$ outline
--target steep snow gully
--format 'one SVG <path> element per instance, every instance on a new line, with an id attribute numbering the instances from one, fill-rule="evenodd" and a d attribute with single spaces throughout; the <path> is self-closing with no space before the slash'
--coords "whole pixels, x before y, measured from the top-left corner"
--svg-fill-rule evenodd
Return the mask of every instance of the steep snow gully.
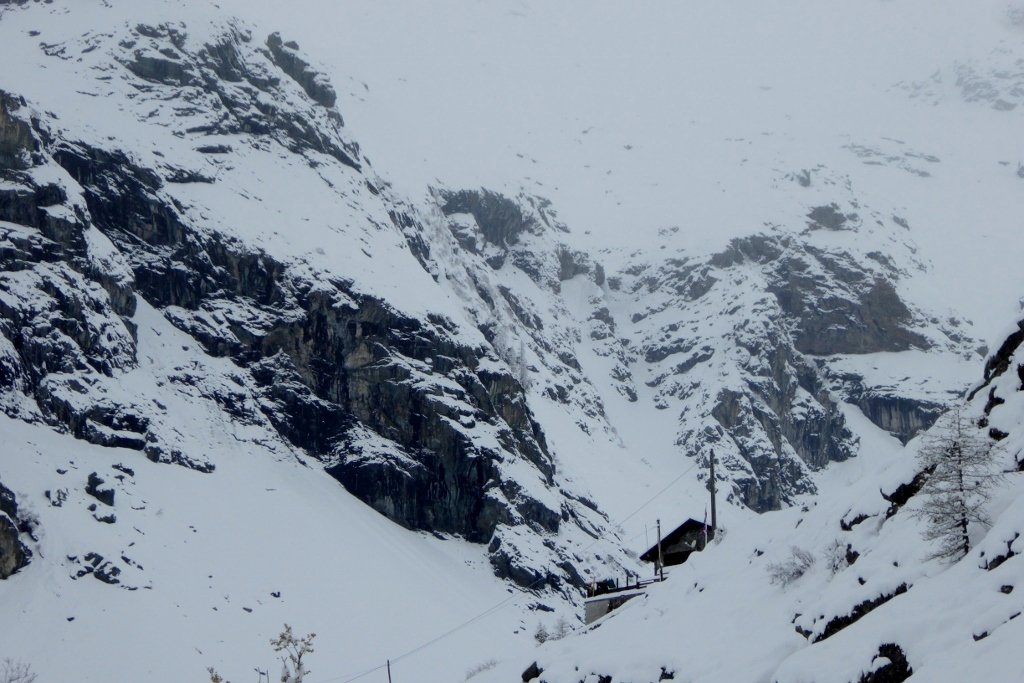
<path id="1" fill-rule="evenodd" d="M 449 0 L 422 6 L 391 0 L 358 7 L 313 0 L 278 3 L 97 0 L 0 0 L 0 559 L 0 676 L 26 666 L 42 680 L 207 680 L 209 666 L 231 679 L 274 676 L 280 663 L 268 643 L 286 624 L 317 635 L 308 680 L 531 681 L 563 683 L 1021 680 L 1024 405 L 1020 255 L 1024 151 L 1016 143 L 1024 97 L 1024 4 L 903 1 L 841 7 L 801 0 L 771 8 L 746 0 L 733 6 Z M 955 562 L 934 559 L 919 511 L 931 472 L 914 457 L 956 406 L 993 451 L 994 492 L 969 530 L 970 550 Z M 585 590 L 610 577 L 635 583 L 653 571 L 640 558 L 657 531 L 706 514 L 712 450 L 719 525 L 707 547 L 595 623 L 583 623 Z"/>

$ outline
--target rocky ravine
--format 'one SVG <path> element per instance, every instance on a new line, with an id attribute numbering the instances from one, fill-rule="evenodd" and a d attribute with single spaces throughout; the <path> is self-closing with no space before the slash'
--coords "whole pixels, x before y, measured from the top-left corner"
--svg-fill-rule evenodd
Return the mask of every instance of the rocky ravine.
<path id="1" fill-rule="evenodd" d="M 607 400 L 641 402 L 676 425 L 675 448 L 706 466 L 707 451 L 714 447 L 724 466 L 721 475 L 730 499 L 759 511 L 777 509 L 815 491 L 811 472 L 856 455 L 859 445 L 839 406 L 844 401 L 858 406 L 873 423 L 905 442 L 934 421 L 965 389 L 954 382 L 930 379 L 928 392 L 869 376 L 861 370 L 883 356 L 898 367 L 900 354 L 944 353 L 967 365 L 978 357 L 958 323 L 910 307 L 897 291 L 907 268 L 921 267 L 900 234 L 905 228 L 872 212 L 871 223 L 834 205 L 818 206 L 799 223 L 732 241 L 726 249 L 701 256 L 686 251 L 656 260 L 640 248 L 620 271 L 606 271 L 596 256 L 570 249 L 563 236 L 565 229 L 547 201 L 531 196 L 506 197 L 486 190 L 440 191 L 446 225 L 465 251 L 458 258 L 468 272 L 462 296 L 471 302 L 481 326 L 511 365 L 521 367 L 537 394 L 566 406 L 566 414 L 588 433 L 617 438 L 605 412 Z M 563 283 L 576 278 L 586 279 L 586 309 L 574 312 L 561 295 Z M 608 376 L 589 375 L 580 358 L 587 352 L 606 359 Z M 836 246 L 836 233 L 858 237 Z M 903 370 L 903 381 L 920 379 Z"/>

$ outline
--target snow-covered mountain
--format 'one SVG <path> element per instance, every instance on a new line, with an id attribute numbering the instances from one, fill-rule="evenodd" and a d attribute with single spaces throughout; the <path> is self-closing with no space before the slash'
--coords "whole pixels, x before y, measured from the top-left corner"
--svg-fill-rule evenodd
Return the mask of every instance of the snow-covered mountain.
<path id="1" fill-rule="evenodd" d="M 1014 562 L 998 570 L 1011 590 L 988 596 L 993 556 L 1015 557 L 1017 479 L 992 503 L 996 523 L 972 555 L 949 570 L 925 557 L 917 520 L 903 512 L 920 434 L 973 389 L 969 410 L 1011 471 L 1021 412 L 1013 399 L 1018 338 L 1000 327 L 1019 316 L 1020 159 L 1013 133 L 1019 125 L 1021 11 L 993 1 L 935 16 L 921 0 L 838 8 L 817 3 L 711 8 L 657 3 L 641 11 L 613 3 L 443 2 L 429 8 L 387 1 L 360 8 L 303 0 L 291 4 L 53 1 L 0 3 L 0 268 L 0 502 L 0 605 L 19 618 L 0 655 L 31 662 L 44 678 L 67 679 L 72 669 L 45 656 L 56 642 L 95 679 L 179 680 L 267 667 L 267 641 L 286 622 L 319 633 L 316 673 L 344 681 L 393 659 L 418 680 L 509 679 L 536 659 L 549 683 L 604 676 L 627 680 L 850 680 L 903 656 L 928 681 L 982 669 L 1006 677 Z M 536 624 L 577 619 L 584 583 L 637 570 L 655 521 L 700 517 L 714 448 L 724 533 L 714 547 L 596 629 L 531 652 Z M 797 585 L 770 586 L 765 568 L 794 546 L 822 559 Z M 741 631 L 756 647 L 738 657 L 720 631 Z M 858 565 L 824 570 L 836 547 Z M 937 632 L 920 628 L 930 618 L 960 623 Z M 956 585 L 965 601 L 931 605 Z"/>
<path id="2" fill-rule="evenodd" d="M 586 631 L 509 658 L 473 680 L 500 681 L 522 674 L 525 681 L 713 680 L 843 682 L 1021 680 L 1024 664 L 1015 653 L 1024 629 L 1021 589 L 1024 571 L 1020 558 L 1024 511 L 1024 460 L 1021 439 L 1024 389 L 1021 322 L 986 362 L 964 411 L 985 436 L 995 440 L 996 466 L 1007 478 L 987 507 L 994 521 L 990 529 L 971 529 L 975 544 L 968 556 L 951 566 L 927 557 L 934 548 L 921 539 L 921 521 L 913 516 L 922 477 L 919 465 L 893 437 L 872 429 L 855 409 L 846 409 L 852 425 L 864 436 L 858 456 L 830 467 L 817 481 L 820 493 L 806 505 L 763 515 L 735 515 L 725 524 L 725 535 L 697 558 L 672 569 L 670 580 L 652 587 Z M 778 567 L 787 567 L 799 553 L 810 559 L 801 572 L 780 583 Z"/>

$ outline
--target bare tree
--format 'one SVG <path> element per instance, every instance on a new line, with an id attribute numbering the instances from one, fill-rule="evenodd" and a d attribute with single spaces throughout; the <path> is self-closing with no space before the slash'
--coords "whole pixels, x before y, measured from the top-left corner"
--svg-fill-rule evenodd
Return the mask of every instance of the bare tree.
<path id="1" fill-rule="evenodd" d="M 304 677 L 311 672 L 305 668 L 304 657 L 313 653 L 313 641 L 317 634 L 311 633 L 304 636 L 296 636 L 293 632 L 292 627 L 286 623 L 281 633 L 269 641 L 275 652 L 279 653 L 282 662 L 281 683 L 303 683 Z M 230 683 L 212 667 L 207 668 L 210 683 Z M 256 667 L 255 670 L 260 681 L 270 681 L 269 673 Z M 21 679 L 13 679 L 13 683 L 22 683 Z M 4 679 L 0 678 L 0 683 L 7 683 Z M 30 679 L 24 683 L 32 683 Z"/>
<path id="2" fill-rule="evenodd" d="M 929 559 L 936 558 L 955 562 L 968 554 L 971 548 L 969 532 L 972 525 L 990 526 L 991 522 L 985 510 L 993 489 L 1004 476 L 995 467 L 993 442 L 957 409 L 954 409 L 943 417 L 938 425 L 925 439 L 917 455 L 920 465 L 931 472 L 920 493 L 920 502 L 913 510 L 913 514 L 927 523 L 922 535 L 926 540 L 939 542 L 937 548 L 929 555 Z"/>
<path id="3" fill-rule="evenodd" d="M 312 633 L 301 637 L 295 636 L 290 625 L 284 624 L 284 630 L 275 638 L 271 639 L 270 643 L 276 652 L 282 653 L 281 658 L 283 666 L 281 677 L 281 683 L 302 683 L 305 675 L 311 672 L 305 669 L 303 660 L 306 655 L 313 653 L 312 644 L 316 634 Z"/>
<path id="4" fill-rule="evenodd" d="M 0 683 L 33 683 L 36 679 L 36 674 L 33 673 L 29 665 L 19 661 L 6 658 L 0 665 Z"/>

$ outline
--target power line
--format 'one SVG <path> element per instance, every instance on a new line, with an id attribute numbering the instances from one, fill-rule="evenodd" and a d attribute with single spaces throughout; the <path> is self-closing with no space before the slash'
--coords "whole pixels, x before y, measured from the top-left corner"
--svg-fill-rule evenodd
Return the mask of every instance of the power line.
<path id="1" fill-rule="evenodd" d="M 518 594 L 513 594 L 480 613 L 414 648 L 405 652 L 398 656 L 389 660 L 391 662 L 398 662 L 431 646 L 475 622 L 498 611 L 516 598 Z M 668 490 L 696 467 L 698 463 L 694 463 L 657 492 L 651 496 L 637 508 L 614 525 L 617 528 L 631 519 Z M 382 664 L 348 678 L 344 675 L 320 680 L 316 683 L 332 683 L 338 681 L 342 683 L 351 683 L 375 672 L 385 668 L 388 664 Z M 547 580 L 548 576 L 541 576 L 523 590 L 529 591 L 542 582 Z M 603 537 L 599 536 L 578 552 L 585 552 L 601 541 Z"/>
<path id="2" fill-rule="evenodd" d="M 382 664 L 370 669 L 366 670 L 361 673 L 349 678 L 344 678 L 350 674 L 339 676 L 332 678 L 324 679 L 319 683 L 327 683 L 337 681 L 342 681 L 342 683 L 349 683 L 357 680 L 377 671 L 385 668 L 387 664 Z"/>
<path id="3" fill-rule="evenodd" d="M 687 474 L 695 468 L 699 464 L 695 461 L 692 465 L 679 475 L 663 488 L 646 500 L 643 504 L 617 523 L 616 526 L 620 526 L 640 512 L 655 499 L 664 493 Z"/>

